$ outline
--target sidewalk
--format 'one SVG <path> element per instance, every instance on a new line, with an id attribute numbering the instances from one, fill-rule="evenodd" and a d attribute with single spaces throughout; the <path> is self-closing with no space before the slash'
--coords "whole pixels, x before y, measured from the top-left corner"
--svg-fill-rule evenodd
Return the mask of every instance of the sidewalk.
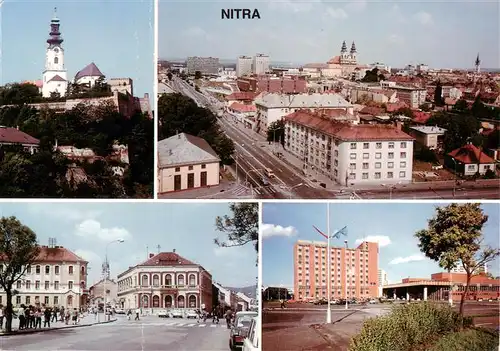
<path id="1" fill-rule="evenodd" d="M 42 321 L 42 328 L 35 328 L 19 330 L 18 331 L 19 321 L 17 318 L 12 320 L 12 333 L 6 333 L 4 329 L 0 330 L 0 335 L 17 335 L 37 333 L 44 332 L 52 331 L 64 329 L 71 329 L 92 326 L 94 325 L 111 323 L 117 321 L 116 317 L 110 316 L 110 321 L 104 321 L 104 317 L 103 314 L 99 314 L 99 322 L 94 315 L 84 315 L 84 316 L 77 325 L 69 324 L 67 325 L 63 322 L 58 321 L 50 324 L 52 326 L 49 328 L 43 328 L 43 318 Z M 4 328 L 5 326 L 5 319 L 4 321 Z"/>

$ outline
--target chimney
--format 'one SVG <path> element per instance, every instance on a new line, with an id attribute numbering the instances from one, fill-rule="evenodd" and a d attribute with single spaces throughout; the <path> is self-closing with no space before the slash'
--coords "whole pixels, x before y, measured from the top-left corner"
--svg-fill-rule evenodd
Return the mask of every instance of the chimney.
<path id="1" fill-rule="evenodd" d="M 400 121 L 396 121 L 396 127 L 398 130 L 402 130 L 402 122 Z"/>
<path id="2" fill-rule="evenodd" d="M 173 249 L 173 253 L 177 252 L 176 251 L 176 249 Z"/>
<path id="3" fill-rule="evenodd" d="M 17 124 L 16 129 L 19 130 L 19 126 Z"/>
<path id="4" fill-rule="evenodd" d="M 154 257 L 154 253 L 150 253 L 149 255 L 149 259 L 150 258 Z"/>

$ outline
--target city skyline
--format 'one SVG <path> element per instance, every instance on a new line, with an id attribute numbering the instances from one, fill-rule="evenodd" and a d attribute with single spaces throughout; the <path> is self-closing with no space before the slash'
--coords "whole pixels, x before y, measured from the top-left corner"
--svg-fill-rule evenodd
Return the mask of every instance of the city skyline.
<path id="1" fill-rule="evenodd" d="M 37 233 L 39 245 L 49 245 L 49 238 L 56 238 L 58 244 L 72 251 L 89 262 L 88 287 L 102 279 L 102 265 L 105 255 L 105 246 L 113 240 L 124 239 L 123 243 L 112 244 L 108 248 L 108 258 L 112 280 L 130 267 L 147 260 L 148 253 L 158 253 L 158 244 L 161 252 L 171 252 L 175 249 L 177 254 L 202 266 L 212 274 L 213 281 L 229 287 L 243 287 L 255 285 L 258 272 L 256 265 L 256 253 L 253 245 L 225 248 L 218 247 L 213 243 L 216 237 L 224 239 L 226 234 L 215 231 L 215 216 L 230 215 L 228 204 L 211 204 L 123 203 L 107 204 L 85 203 L 58 204 L 52 203 L 3 203 L 0 207 L 0 216 L 14 216 Z M 238 265 L 238 275 L 230 268 L 234 265 Z"/>
<path id="2" fill-rule="evenodd" d="M 331 247 L 343 247 L 346 239 L 350 248 L 356 247 L 364 240 L 379 243 L 379 268 L 387 272 L 389 283 L 396 283 L 407 277 L 416 278 L 430 278 L 431 274 L 444 271 L 435 262 L 425 257 L 418 247 L 418 241 L 414 236 L 416 231 L 427 228 L 427 222 L 435 213 L 435 206 L 447 205 L 436 203 L 375 204 L 331 203 L 330 208 L 330 229 L 332 233 L 347 225 L 348 236 L 331 240 Z M 262 250 L 262 280 L 264 286 L 276 286 L 293 287 L 293 247 L 297 240 L 306 240 L 326 242 L 322 236 L 314 230 L 313 226 L 326 233 L 326 203 L 294 204 L 284 204 L 268 203 L 263 205 Z M 489 218 L 483 229 L 485 243 L 499 248 L 499 204 L 487 203 L 481 206 Z M 498 259 L 489 264 L 488 271 L 495 276 L 499 276 Z M 384 218 L 391 219 L 384 222 Z"/>
<path id="3" fill-rule="evenodd" d="M 61 24 L 61 33 L 64 40 L 62 46 L 65 51 L 65 67 L 68 73 L 68 79 L 72 80 L 75 74 L 93 61 L 107 78 L 132 78 L 135 96 L 143 97 L 145 92 L 152 96 L 154 71 L 153 59 L 154 51 L 153 0 L 128 2 L 126 7 L 122 2 L 111 0 L 102 2 L 80 1 L 28 2 L 24 1 L 18 2 L 7 0 L 1 5 L 2 27 L 2 52 L 0 72 L 0 85 L 17 82 L 41 80 L 45 65 L 47 41 L 49 36 L 50 24 L 55 7 Z M 30 25 L 19 25 L 19 18 Z"/>
<path id="4" fill-rule="evenodd" d="M 217 3 L 199 2 L 196 7 L 188 8 L 191 3 L 159 2 L 159 58 L 174 58 L 193 56 L 209 56 L 224 59 L 235 59 L 240 55 L 268 54 L 274 62 L 312 63 L 325 62 L 338 55 L 343 41 L 349 45 L 354 41 L 358 50 L 358 62 L 364 64 L 382 62 L 390 66 L 401 68 L 409 64 L 423 63 L 433 68 L 451 68 L 472 69 L 478 52 L 481 59 L 481 67 L 488 69 L 500 68 L 499 41 L 494 39 L 489 42 L 477 38 L 484 38 L 484 33 L 492 33 L 492 39 L 499 32 L 498 13 L 500 4 L 493 2 L 484 2 L 480 4 L 465 2 L 456 3 L 447 2 L 422 4 L 405 2 L 392 3 L 367 1 L 343 2 L 298 1 L 264 1 L 257 6 L 262 20 L 221 21 L 220 16 L 221 8 L 235 7 L 234 3 Z M 238 2 L 238 8 L 256 8 L 256 3 Z M 167 13 L 185 13 L 190 15 L 173 17 Z M 304 25 L 298 26 L 296 21 L 301 21 Z M 168 21 L 160 20 L 169 17 Z M 460 38 L 458 46 L 456 38 Z"/>

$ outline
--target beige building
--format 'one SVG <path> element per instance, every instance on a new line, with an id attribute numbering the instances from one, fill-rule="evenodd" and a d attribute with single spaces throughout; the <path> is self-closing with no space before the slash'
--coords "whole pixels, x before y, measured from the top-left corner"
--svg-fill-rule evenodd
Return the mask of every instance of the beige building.
<path id="1" fill-rule="evenodd" d="M 444 135 L 447 130 L 436 126 L 415 126 L 410 128 L 410 134 L 415 138 L 417 142 L 433 150 L 435 149 L 439 149 L 442 147 Z"/>
<path id="2" fill-rule="evenodd" d="M 179 255 L 173 249 L 173 252 L 163 252 L 156 254 L 150 254 L 148 259 L 118 275 L 118 293 L 119 307 L 127 309 L 141 308 L 146 309 L 166 309 L 175 308 L 179 309 L 198 308 L 204 308 L 209 311 L 212 309 L 212 275 L 200 265 L 186 259 Z"/>
<path id="3" fill-rule="evenodd" d="M 118 290 L 118 285 L 116 281 L 112 279 L 106 278 L 106 282 L 102 279 L 93 285 L 89 289 L 89 297 L 91 305 L 97 305 L 104 304 L 104 289 L 106 289 L 106 301 L 108 305 L 114 306 L 118 306 L 118 300 L 117 296 Z"/>
<path id="4" fill-rule="evenodd" d="M 39 255 L 33 264 L 27 268 L 25 273 L 13 286 L 19 293 L 13 297 L 13 306 L 18 307 L 22 304 L 42 307 L 43 305 L 48 306 L 57 306 L 67 308 L 78 308 L 86 305 L 88 297 L 87 282 L 87 268 L 88 262 L 62 246 L 41 246 Z M 6 298 L 5 291 L 0 288 L 0 304 L 6 304 Z M 0 261 L 0 270 L 5 269 L 5 263 Z"/>
<path id="5" fill-rule="evenodd" d="M 165 193 L 219 185 L 220 175 L 219 177 L 220 158 L 205 140 L 185 133 L 181 133 L 158 142 L 158 169 L 159 193 Z"/>

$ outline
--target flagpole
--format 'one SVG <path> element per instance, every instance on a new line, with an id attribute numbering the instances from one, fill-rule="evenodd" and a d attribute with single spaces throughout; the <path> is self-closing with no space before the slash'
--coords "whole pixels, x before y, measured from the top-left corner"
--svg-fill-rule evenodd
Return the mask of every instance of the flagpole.
<path id="1" fill-rule="evenodd" d="M 327 279 L 327 296 L 328 302 L 326 323 L 329 324 L 331 323 L 331 258 L 330 239 L 331 235 L 330 228 L 330 219 L 329 202 L 327 202 L 327 258 L 327 272 L 328 270 Z"/>

